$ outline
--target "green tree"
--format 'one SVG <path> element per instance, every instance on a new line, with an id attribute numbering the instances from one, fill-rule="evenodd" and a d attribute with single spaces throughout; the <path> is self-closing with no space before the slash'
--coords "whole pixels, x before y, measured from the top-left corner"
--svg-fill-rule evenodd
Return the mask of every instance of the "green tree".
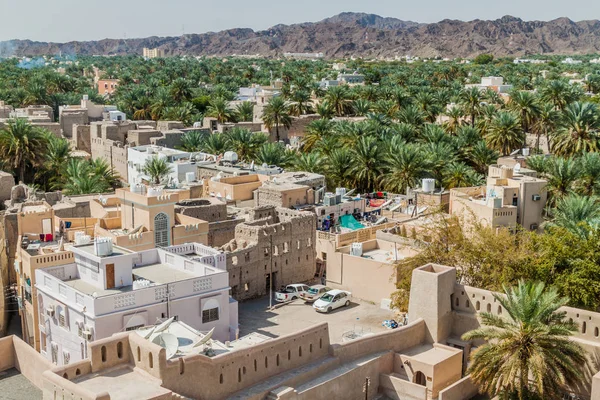
<path id="1" fill-rule="evenodd" d="M 236 152 L 240 160 L 247 161 L 254 159 L 259 148 L 268 141 L 268 137 L 262 133 L 254 133 L 246 129 L 235 127 L 226 133 L 225 135 L 228 142 L 228 148 L 229 148 Z"/>
<path id="2" fill-rule="evenodd" d="M 553 211 L 552 225 L 555 225 L 563 227 L 582 236 L 587 236 L 590 229 L 596 229 L 600 227 L 600 199 L 595 196 L 582 196 L 575 194 L 571 194 L 558 199 L 556 203 L 556 207 Z"/>
<path id="3" fill-rule="evenodd" d="M 33 126 L 25 119 L 20 118 L 13 120 L 9 120 L 5 128 L 0 131 L 0 151 L 11 167 L 16 169 L 20 181 L 25 183 L 25 172 L 28 165 L 36 167 L 43 163 L 45 154 L 48 144 L 48 137 L 43 130 Z"/>
<path id="4" fill-rule="evenodd" d="M 555 288 L 548 288 L 542 283 L 527 283 L 521 280 L 516 288 L 504 288 L 505 296 L 494 294 L 494 299 L 506 310 L 506 314 L 499 316 L 486 312 L 480 313 L 482 326 L 463 335 L 463 340 L 486 340 L 485 344 L 481 345 L 471 356 L 471 363 L 467 371 L 482 390 L 491 396 L 502 395 L 514 396 L 521 400 L 535 396 L 541 399 L 560 399 L 563 391 L 569 386 L 580 383 L 583 375 L 583 367 L 587 362 L 586 353 L 580 345 L 568 337 L 578 330 L 574 322 L 567 321 L 565 312 L 558 309 L 568 303 L 568 299 L 561 297 Z"/>
<path id="5" fill-rule="evenodd" d="M 234 113 L 230 108 L 228 101 L 221 97 L 218 97 L 211 100 L 207 109 L 206 116 L 216 118 L 218 123 L 224 123 L 229 121 L 233 119 Z"/>
<path id="6" fill-rule="evenodd" d="M 197 152 L 202 151 L 203 143 L 210 134 L 204 133 L 206 132 L 195 130 L 187 131 L 181 138 L 181 149 L 185 151 L 192 152 Z"/>
<path id="7" fill-rule="evenodd" d="M 473 61 L 475 64 L 482 65 L 489 64 L 493 62 L 494 56 L 490 54 L 483 53 L 476 56 Z"/>
<path id="8" fill-rule="evenodd" d="M 251 102 L 245 101 L 240 103 L 236 106 L 235 111 L 236 120 L 240 122 L 253 122 L 254 104 Z"/>
<path id="9" fill-rule="evenodd" d="M 276 134 L 276 141 L 279 142 L 280 138 L 279 127 L 281 126 L 287 128 L 291 127 L 292 121 L 290 113 L 290 104 L 284 100 L 282 96 L 278 96 L 272 98 L 263 109 L 263 121 L 268 130 L 275 128 Z"/>
<path id="10" fill-rule="evenodd" d="M 159 185 L 172 171 L 172 169 L 165 158 L 159 158 L 158 155 L 150 158 L 146 159 L 145 163 L 142 169 L 143 173 L 149 176 L 152 180 L 154 184 Z"/>
<path id="11" fill-rule="evenodd" d="M 406 193 L 407 188 L 414 188 L 418 186 L 421 179 L 427 175 L 428 167 L 428 163 L 419 149 L 414 145 L 405 144 L 391 151 L 385 159 L 385 173 L 382 177 L 382 183 L 386 190 L 396 193 Z"/>
<path id="12" fill-rule="evenodd" d="M 559 129 L 554 133 L 552 150 L 559 155 L 570 156 L 587 152 L 596 152 L 600 151 L 600 112 L 597 105 L 593 103 L 583 103 L 575 102 L 567 106 L 564 111 Z"/>
<path id="13" fill-rule="evenodd" d="M 500 111 L 492 121 L 491 125 L 485 136 L 488 146 L 498 151 L 503 155 L 507 155 L 516 148 L 520 148 L 524 144 L 525 140 L 518 116 L 510 112 Z"/>

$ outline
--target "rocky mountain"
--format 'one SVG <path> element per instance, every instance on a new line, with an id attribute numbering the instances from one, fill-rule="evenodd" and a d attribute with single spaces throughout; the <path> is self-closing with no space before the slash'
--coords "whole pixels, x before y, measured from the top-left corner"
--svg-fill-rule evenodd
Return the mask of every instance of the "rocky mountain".
<path id="1" fill-rule="evenodd" d="M 524 21 L 518 18 L 506 16 L 496 20 L 475 20 L 471 21 L 445 20 L 435 23 L 423 24 L 370 14 L 358 13 L 343 13 L 318 22 L 287 25 L 277 25 L 263 31 L 242 28 L 198 34 L 188 34 L 177 37 L 154 37 L 135 39 L 106 39 L 97 41 L 58 43 L 35 42 L 27 40 L 15 40 L 0 42 L 0 56 L 18 55 L 35 56 L 49 54 L 116 55 L 141 54 L 143 47 L 159 47 L 165 49 L 167 55 L 247 55 L 278 56 L 286 52 L 323 52 L 327 58 L 338 58 L 352 56 L 370 57 L 404 55 L 427 57 L 437 56 L 448 57 L 473 57 L 481 53 L 492 53 L 496 56 L 522 56 L 530 54 L 584 54 L 600 52 L 600 21 L 594 20 L 575 22 L 567 18 L 561 18 L 550 21 Z"/>

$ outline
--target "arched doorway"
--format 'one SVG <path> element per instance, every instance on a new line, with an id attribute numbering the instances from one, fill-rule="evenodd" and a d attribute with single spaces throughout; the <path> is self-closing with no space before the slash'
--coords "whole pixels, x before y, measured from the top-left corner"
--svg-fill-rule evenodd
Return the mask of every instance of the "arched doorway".
<path id="1" fill-rule="evenodd" d="M 418 371 L 414 374 L 413 379 L 413 383 L 423 386 L 426 386 L 426 378 L 424 374 L 420 371 Z"/>
<path id="2" fill-rule="evenodd" d="M 169 245 L 169 223 L 167 214 L 161 212 L 156 215 L 154 219 L 154 223 L 155 247 L 165 247 Z"/>

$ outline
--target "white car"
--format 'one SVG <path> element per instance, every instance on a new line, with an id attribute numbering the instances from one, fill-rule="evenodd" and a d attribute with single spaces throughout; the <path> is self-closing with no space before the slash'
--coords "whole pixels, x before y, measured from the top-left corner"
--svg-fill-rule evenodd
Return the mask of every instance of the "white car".
<path id="1" fill-rule="evenodd" d="M 349 306 L 351 293 L 349 292 L 336 289 L 329 291 L 323 295 L 317 300 L 313 303 L 313 307 L 316 311 L 320 312 L 324 312 L 328 313 L 335 309 L 345 306 Z"/>
<path id="2" fill-rule="evenodd" d="M 331 290 L 331 289 L 323 285 L 314 285 L 309 288 L 307 292 L 301 294 L 301 298 L 306 302 L 313 302 L 317 300 L 319 298 L 325 293 Z"/>
<path id="3" fill-rule="evenodd" d="M 280 291 L 275 293 L 275 300 L 279 302 L 285 302 L 295 300 L 300 298 L 302 294 L 309 290 L 308 285 L 302 284 L 290 284 L 292 285 L 287 285 L 284 289 Z"/>

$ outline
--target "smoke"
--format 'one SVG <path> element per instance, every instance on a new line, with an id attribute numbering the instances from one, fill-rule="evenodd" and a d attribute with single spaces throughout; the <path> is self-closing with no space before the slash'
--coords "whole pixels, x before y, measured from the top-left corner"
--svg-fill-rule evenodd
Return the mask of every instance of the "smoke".
<path id="1" fill-rule="evenodd" d="M 3 41 L 1 42 L 0 43 L 0 59 L 12 57 L 15 53 L 16 47 L 13 41 Z"/>
<path id="2" fill-rule="evenodd" d="M 36 58 L 31 58 L 25 57 L 27 58 L 24 58 L 19 62 L 17 66 L 20 68 L 29 70 L 37 68 L 41 68 L 45 66 L 46 62 L 45 58 L 40 57 Z"/>

